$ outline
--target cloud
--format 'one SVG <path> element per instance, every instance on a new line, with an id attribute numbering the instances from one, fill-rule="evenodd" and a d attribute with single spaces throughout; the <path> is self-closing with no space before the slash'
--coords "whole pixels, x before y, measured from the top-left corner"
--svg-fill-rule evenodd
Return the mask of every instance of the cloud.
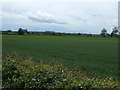
<path id="1" fill-rule="evenodd" d="M 117 3 L 94 3 L 53 3 L 37 3 L 34 2 L 30 3 L 3 3 L 2 5 L 2 9 L 0 12 L 2 11 L 2 15 L 0 13 L 0 16 L 2 16 L 2 27 L 4 29 L 9 29 L 7 28 L 14 29 L 15 27 L 16 31 L 19 27 L 23 27 L 32 30 L 38 29 L 39 30 L 49 30 L 69 32 L 70 31 L 76 32 L 76 31 L 80 32 L 84 32 L 99 33 L 99 29 L 100 30 L 104 27 L 108 29 L 109 30 L 115 26 L 117 25 Z"/>
<path id="2" fill-rule="evenodd" d="M 91 16 L 96 17 L 101 17 L 103 15 L 99 14 L 94 14 Z"/>
<path id="3" fill-rule="evenodd" d="M 78 17 L 76 17 L 77 20 L 81 22 L 86 23 L 88 21 L 86 19 Z"/>
<path id="4" fill-rule="evenodd" d="M 38 17 L 40 18 L 34 17 L 29 16 L 28 19 L 30 19 L 30 20 L 42 23 L 49 23 L 62 24 L 68 24 L 65 22 L 60 22 L 55 20 L 55 19 L 46 18 Z"/>
<path id="5" fill-rule="evenodd" d="M 35 12 L 27 12 L 26 15 L 27 13 L 27 18 L 30 20 L 41 23 L 48 23 L 51 24 L 49 23 L 58 24 L 67 24 L 67 22 L 60 20 L 61 19 L 56 16 L 51 15 L 51 14 L 39 11 Z"/>

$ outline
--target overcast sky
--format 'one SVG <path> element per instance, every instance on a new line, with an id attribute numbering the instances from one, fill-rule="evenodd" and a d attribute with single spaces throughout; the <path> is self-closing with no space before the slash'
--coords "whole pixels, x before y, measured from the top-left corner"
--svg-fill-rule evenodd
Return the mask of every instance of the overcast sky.
<path id="1" fill-rule="evenodd" d="M 73 2 L 55 2 L 57 3 L 49 2 L 39 2 L 41 3 L 35 2 L 31 2 L 27 3 L 23 2 L 8 2 L 10 3 L 5 2 L 0 5 L 2 5 L 2 9 L 0 9 L 0 12 L 2 16 L 2 28 L 0 28 L 0 29 L 5 30 L 11 29 L 12 30 L 18 30 L 21 26 L 21 28 L 25 28 L 29 30 L 30 31 L 36 31 L 38 30 L 43 31 L 47 31 L 66 32 L 72 32 L 91 33 L 100 33 L 100 32 L 102 28 L 106 28 L 108 32 L 111 32 L 113 27 L 117 26 L 118 22 L 118 3 L 116 2 Z"/>

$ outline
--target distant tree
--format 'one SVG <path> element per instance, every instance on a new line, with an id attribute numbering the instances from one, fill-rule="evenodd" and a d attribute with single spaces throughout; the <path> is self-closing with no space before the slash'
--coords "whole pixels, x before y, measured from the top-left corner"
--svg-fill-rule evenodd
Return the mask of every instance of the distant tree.
<path id="1" fill-rule="evenodd" d="M 52 31 L 50 35 L 56 35 L 58 33 L 53 32 Z"/>
<path id="2" fill-rule="evenodd" d="M 92 36 L 92 34 L 89 34 L 89 36 Z"/>
<path id="3" fill-rule="evenodd" d="M 78 33 L 78 35 L 81 35 L 81 33 Z"/>
<path id="4" fill-rule="evenodd" d="M 27 32 L 27 34 L 30 34 L 30 32 Z"/>
<path id="5" fill-rule="evenodd" d="M 107 31 L 104 27 L 101 31 L 100 35 L 103 37 L 107 36 Z"/>
<path id="6" fill-rule="evenodd" d="M 112 33 L 111 32 L 111 37 L 114 36 L 119 36 L 117 35 L 118 31 L 117 27 L 114 27 Z"/>
<path id="7" fill-rule="evenodd" d="M 24 30 L 21 28 L 18 29 L 18 34 L 20 35 L 24 35 Z"/>
<path id="8" fill-rule="evenodd" d="M 108 32 L 107 35 L 109 38 L 111 36 Z"/>
<path id="9" fill-rule="evenodd" d="M 59 36 L 63 35 L 61 34 L 63 33 L 58 33 Z"/>
<path id="10" fill-rule="evenodd" d="M 118 36 L 120 36 L 120 32 L 118 32 Z"/>
<path id="11" fill-rule="evenodd" d="M 27 33 L 29 31 L 26 29 L 24 29 L 24 32 Z"/>
<path id="12" fill-rule="evenodd" d="M 13 32 L 11 30 L 7 30 L 7 32 Z"/>

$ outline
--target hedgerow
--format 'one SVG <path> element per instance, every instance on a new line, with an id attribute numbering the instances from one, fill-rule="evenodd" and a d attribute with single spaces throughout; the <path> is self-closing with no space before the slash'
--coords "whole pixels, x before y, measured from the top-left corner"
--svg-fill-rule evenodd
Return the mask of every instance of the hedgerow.
<path id="1" fill-rule="evenodd" d="M 118 89 L 119 87 L 119 85 L 117 81 L 114 81 L 108 78 L 101 79 L 97 78 L 90 78 L 80 72 L 76 71 L 72 71 L 68 69 L 68 68 L 61 64 L 47 64 L 40 62 L 39 63 L 32 61 L 29 57 L 28 59 L 24 59 L 20 57 L 16 56 L 12 56 L 8 54 L 3 56 L 2 65 L 3 65 L 2 70 L 3 78 L 2 76 L 3 81 L 2 84 L 3 88 L 38 88 L 45 89 L 43 88 L 50 89 L 56 88 L 69 89 L 77 89 L 82 88 L 86 89 L 91 88 L 105 88 Z"/>

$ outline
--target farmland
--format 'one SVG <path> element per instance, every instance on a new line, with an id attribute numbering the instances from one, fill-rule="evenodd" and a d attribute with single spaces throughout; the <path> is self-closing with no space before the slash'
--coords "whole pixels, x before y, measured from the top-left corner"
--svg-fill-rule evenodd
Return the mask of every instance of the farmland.
<path id="1" fill-rule="evenodd" d="M 3 46 L 2 48 L 3 54 L 10 53 L 16 53 L 23 57 L 27 57 L 29 56 L 33 58 L 36 62 L 42 61 L 47 63 L 48 62 L 59 62 L 63 64 L 69 68 L 70 69 L 78 68 L 76 69 L 84 72 L 90 76 L 94 76 L 109 77 L 117 77 L 118 50 L 118 42 L 117 38 L 110 38 L 92 37 L 82 37 L 64 36 L 51 36 L 33 35 L 3 35 Z"/>

